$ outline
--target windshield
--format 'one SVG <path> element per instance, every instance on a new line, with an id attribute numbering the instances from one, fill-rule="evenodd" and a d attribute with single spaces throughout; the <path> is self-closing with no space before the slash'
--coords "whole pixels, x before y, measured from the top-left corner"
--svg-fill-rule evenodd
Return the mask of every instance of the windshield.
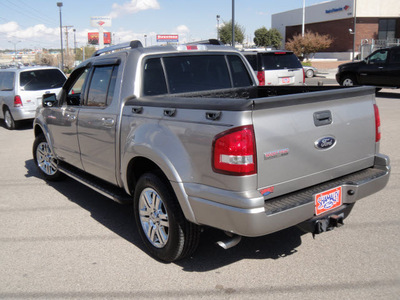
<path id="1" fill-rule="evenodd" d="M 56 69 L 46 69 L 44 70 L 33 70 L 22 72 L 20 74 L 20 86 L 24 88 L 25 91 L 34 91 L 41 90 L 58 88 L 62 87 L 62 86 L 66 79 L 60 70 Z"/>

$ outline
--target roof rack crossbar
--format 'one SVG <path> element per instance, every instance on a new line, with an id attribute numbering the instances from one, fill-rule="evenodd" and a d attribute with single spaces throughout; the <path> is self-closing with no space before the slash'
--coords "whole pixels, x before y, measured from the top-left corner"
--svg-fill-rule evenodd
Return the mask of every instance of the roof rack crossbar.
<path id="1" fill-rule="evenodd" d="M 134 40 L 129 42 L 119 44 L 101 49 L 96 51 L 92 56 L 92 57 L 101 55 L 101 54 L 118 50 L 120 50 L 128 48 L 134 49 L 143 47 L 142 43 L 138 40 Z"/>

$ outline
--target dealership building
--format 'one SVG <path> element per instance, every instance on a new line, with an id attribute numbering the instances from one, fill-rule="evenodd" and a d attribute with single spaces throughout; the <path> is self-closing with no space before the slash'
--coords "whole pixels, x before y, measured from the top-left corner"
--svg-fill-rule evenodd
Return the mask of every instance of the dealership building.
<path id="1" fill-rule="evenodd" d="M 315 58 L 335 58 L 344 60 L 353 59 L 353 52 L 357 55 L 364 57 L 374 50 L 382 47 L 400 45 L 400 0 L 335 0 L 321 3 L 297 9 L 271 15 L 271 28 L 277 28 L 283 37 L 283 45 L 295 35 L 302 34 L 304 24 L 304 32 L 309 31 L 323 35 L 327 34 L 334 39 L 330 47 L 322 52 L 316 54 Z"/>

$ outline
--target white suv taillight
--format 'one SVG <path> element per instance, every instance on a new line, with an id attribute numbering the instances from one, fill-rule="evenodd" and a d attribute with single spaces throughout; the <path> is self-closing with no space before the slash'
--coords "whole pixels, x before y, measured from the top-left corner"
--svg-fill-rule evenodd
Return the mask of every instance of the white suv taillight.
<path id="1" fill-rule="evenodd" d="M 259 82 L 259 86 L 265 86 L 265 76 L 264 71 L 258 71 L 257 74 L 257 78 Z"/>
<path id="2" fill-rule="evenodd" d="M 16 95 L 14 98 L 14 107 L 22 107 L 23 105 L 21 98 L 19 95 Z"/>
<path id="3" fill-rule="evenodd" d="M 235 128 L 221 133 L 214 138 L 213 145 L 212 167 L 215 172 L 230 175 L 237 175 L 235 176 L 257 174 L 256 152 L 256 148 L 253 125 L 248 125 Z"/>
<path id="4" fill-rule="evenodd" d="M 380 141 L 381 137 L 380 124 L 381 126 L 379 110 L 377 105 L 375 103 L 374 105 L 375 123 L 376 130 L 375 141 L 378 142 Z"/>

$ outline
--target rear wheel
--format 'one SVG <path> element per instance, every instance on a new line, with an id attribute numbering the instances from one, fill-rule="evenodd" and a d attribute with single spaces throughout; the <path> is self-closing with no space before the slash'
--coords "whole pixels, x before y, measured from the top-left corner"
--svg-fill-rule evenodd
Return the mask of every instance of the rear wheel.
<path id="1" fill-rule="evenodd" d="M 9 109 L 7 108 L 5 108 L 4 113 L 4 119 L 5 125 L 7 129 L 12 130 L 16 128 L 16 122 L 15 122 Z"/>
<path id="2" fill-rule="evenodd" d="M 46 139 L 43 134 L 39 134 L 35 139 L 33 146 L 33 155 L 35 164 L 45 179 L 50 180 L 58 180 L 62 177 L 62 173 L 58 169 L 58 161 L 52 151 Z"/>
<path id="3" fill-rule="evenodd" d="M 347 75 L 343 76 L 341 83 L 342 86 L 352 86 L 357 85 L 356 81 L 353 75 Z"/>
<path id="4" fill-rule="evenodd" d="M 199 225 L 188 222 L 185 218 L 172 189 L 162 176 L 158 176 L 152 173 L 146 173 L 140 177 L 135 189 L 134 198 L 134 213 L 137 226 L 142 240 L 152 256 L 162 261 L 171 262 L 181 259 L 193 253 L 197 247 L 199 241 L 200 233 Z"/>

